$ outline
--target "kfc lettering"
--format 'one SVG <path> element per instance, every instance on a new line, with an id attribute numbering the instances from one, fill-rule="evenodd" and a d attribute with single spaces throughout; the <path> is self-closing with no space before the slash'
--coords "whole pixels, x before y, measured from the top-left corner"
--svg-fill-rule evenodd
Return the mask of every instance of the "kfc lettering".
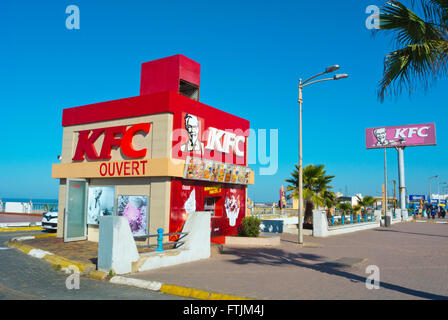
<path id="1" fill-rule="evenodd" d="M 395 136 L 394 138 L 396 139 L 401 137 L 402 138 L 410 138 L 415 134 L 420 137 L 426 137 L 429 135 L 428 134 L 423 132 L 425 129 L 425 131 L 429 129 L 430 128 L 426 126 L 424 127 L 419 127 L 421 128 L 416 127 L 397 129 L 396 130 Z M 407 135 L 406 136 L 406 131 L 409 130 Z"/>
<path id="2" fill-rule="evenodd" d="M 129 158 L 141 158 L 145 156 L 147 152 L 146 148 L 139 150 L 135 150 L 132 142 L 135 135 L 141 132 L 147 134 L 149 133 L 151 125 L 148 123 L 139 123 L 128 128 L 125 126 L 121 126 L 89 130 L 79 131 L 78 141 L 74 157 L 71 159 L 74 161 L 83 161 L 86 157 L 91 160 L 110 160 L 112 147 L 120 148 L 124 155 Z M 104 132 L 104 139 L 101 150 L 99 157 L 94 145 L 96 141 Z"/>
<path id="3" fill-rule="evenodd" d="M 210 127 L 207 141 L 206 150 L 215 150 L 226 154 L 230 152 L 230 146 L 234 151 L 235 155 L 239 157 L 243 157 L 245 152 L 241 150 L 239 146 L 240 142 L 244 145 L 245 140 L 245 136 L 238 136 L 234 133 L 225 131 Z"/>

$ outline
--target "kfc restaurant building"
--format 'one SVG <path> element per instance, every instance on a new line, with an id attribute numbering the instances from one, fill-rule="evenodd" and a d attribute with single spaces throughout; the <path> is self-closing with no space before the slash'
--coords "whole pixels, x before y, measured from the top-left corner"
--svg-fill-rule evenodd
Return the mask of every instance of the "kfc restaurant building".
<path id="1" fill-rule="evenodd" d="M 59 196 L 59 215 L 57 236 L 67 241 L 89 240 L 98 241 L 98 217 L 106 215 L 121 215 L 126 217 L 134 235 L 155 234 L 159 227 L 170 233 L 180 232 L 189 213 L 196 211 L 210 211 L 212 217 L 211 230 L 212 242 L 223 243 L 226 235 L 236 235 L 238 227 L 246 213 L 247 185 L 253 183 L 253 173 L 247 166 L 247 143 L 250 122 L 199 102 L 200 82 L 200 64 L 182 55 L 176 55 L 142 64 L 140 96 L 64 109 L 62 118 L 63 136 L 61 163 L 53 164 L 52 177 L 60 179 Z"/>

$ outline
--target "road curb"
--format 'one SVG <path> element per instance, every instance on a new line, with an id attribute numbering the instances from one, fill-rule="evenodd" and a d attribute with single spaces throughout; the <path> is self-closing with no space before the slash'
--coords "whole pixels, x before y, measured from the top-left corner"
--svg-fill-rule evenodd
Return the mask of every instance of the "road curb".
<path id="1" fill-rule="evenodd" d="M 44 229 L 41 227 L 9 227 L 3 228 L 4 227 L 0 228 L 0 232 L 7 232 L 24 231 L 42 230 Z"/>
<path id="2" fill-rule="evenodd" d="M 245 297 L 239 296 L 220 293 L 206 291 L 199 289 L 184 287 L 174 285 L 162 284 L 160 291 L 164 293 L 175 295 L 192 298 L 204 300 L 252 300 Z"/>
<path id="3" fill-rule="evenodd" d="M 43 224 L 40 222 L 2 222 L 4 223 L 0 223 L 0 228 L 4 228 L 19 227 L 39 227 Z"/>
<path id="4" fill-rule="evenodd" d="M 119 276 L 115 276 L 110 279 L 111 283 L 122 285 L 131 286 L 143 289 L 165 293 L 167 294 L 202 300 L 253 300 L 246 297 L 226 294 L 202 290 L 201 289 L 191 288 L 173 285 L 166 284 L 156 281 L 150 281 L 127 277 Z"/>
<path id="5" fill-rule="evenodd" d="M 166 284 L 156 281 L 152 281 L 120 276 L 113 276 L 108 280 L 110 283 L 135 287 L 167 294 L 203 300 L 253 300 L 253 299 L 241 296 L 226 294 L 198 289 Z M 57 234 L 49 234 L 47 235 L 25 236 L 13 238 L 6 242 L 8 247 L 15 248 L 33 257 L 44 260 L 61 269 L 69 270 L 69 266 L 76 266 L 83 275 L 89 278 L 102 281 L 107 280 L 108 274 L 102 271 L 92 269 L 93 265 L 89 265 L 82 262 L 71 260 L 37 248 L 21 243 L 21 241 L 48 237 L 55 237 Z"/>
<path id="6" fill-rule="evenodd" d="M 417 220 L 413 219 L 415 220 L 411 220 L 411 222 L 424 223 L 442 224 L 448 224 L 448 221 L 431 221 L 421 220 Z"/>

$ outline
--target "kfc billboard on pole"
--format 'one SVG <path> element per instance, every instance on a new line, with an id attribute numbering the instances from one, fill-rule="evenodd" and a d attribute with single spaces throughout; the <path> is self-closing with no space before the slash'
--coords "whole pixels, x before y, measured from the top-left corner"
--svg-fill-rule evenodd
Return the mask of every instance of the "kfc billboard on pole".
<path id="1" fill-rule="evenodd" d="M 387 148 L 401 146 L 401 147 L 408 146 L 419 146 L 436 145 L 435 124 L 433 123 L 428 123 L 424 124 L 395 126 L 386 127 L 366 128 L 366 149 L 383 148 Z"/>

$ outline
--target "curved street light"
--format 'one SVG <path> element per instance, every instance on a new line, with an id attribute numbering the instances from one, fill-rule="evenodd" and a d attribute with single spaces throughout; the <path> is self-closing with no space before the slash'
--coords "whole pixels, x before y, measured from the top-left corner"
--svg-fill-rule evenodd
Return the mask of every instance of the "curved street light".
<path id="1" fill-rule="evenodd" d="M 310 83 L 310 80 L 314 79 L 324 74 L 330 73 L 336 71 L 341 67 L 338 65 L 333 65 L 326 68 L 325 71 L 315 75 L 302 82 L 301 77 L 299 80 L 298 92 L 299 112 L 299 178 L 299 201 L 298 218 L 299 222 L 298 231 L 298 243 L 301 244 L 303 243 L 303 170 L 302 147 L 302 109 L 303 97 L 302 92 L 303 88 L 309 85 L 320 82 L 334 80 L 338 80 L 343 79 L 349 76 L 346 74 L 335 74 L 332 78 L 328 78 L 312 81 Z"/>

